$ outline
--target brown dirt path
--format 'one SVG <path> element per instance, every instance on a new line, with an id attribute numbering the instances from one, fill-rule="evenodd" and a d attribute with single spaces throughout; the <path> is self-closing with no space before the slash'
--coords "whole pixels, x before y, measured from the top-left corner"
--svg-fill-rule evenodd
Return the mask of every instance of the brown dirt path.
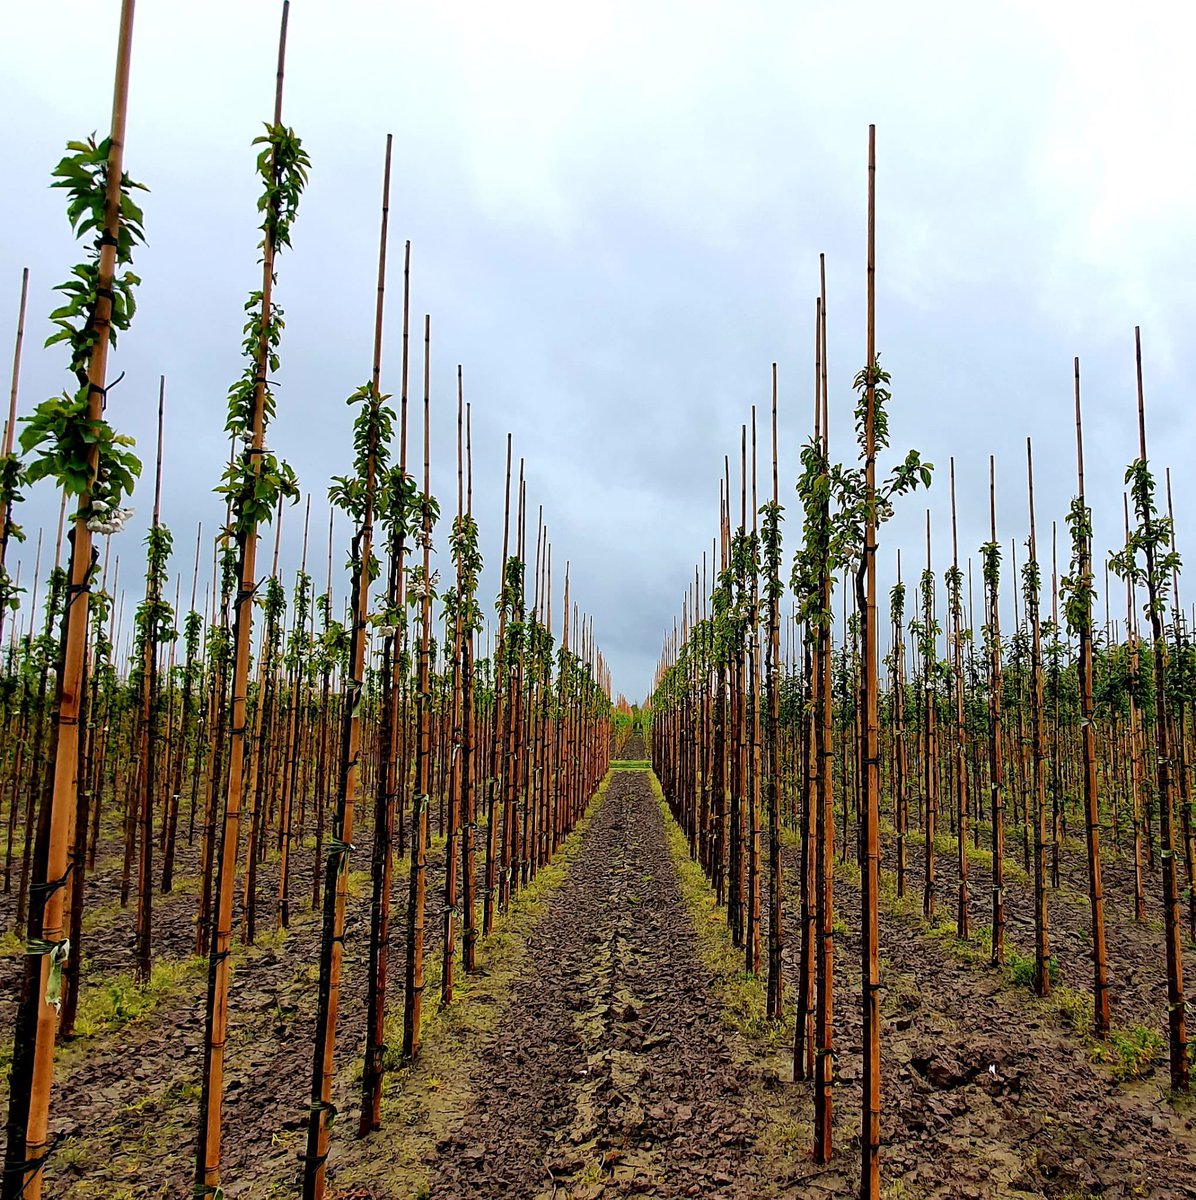
<path id="1" fill-rule="evenodd" d="M 661 815 L 645 772 L 616 771 L 566 881 L 534 932 L 507 1011 L 471 1071 L 472 1100 L 426 1162 L 432 1197 L 584 1200 L 625 1195 L 745 1198 L 778 1195 L 775 1170 L 757 1143 L 757 1131 L 767 1127 L 765 1106 L 799 1104 L 798 1094 L 768 1096 L 759 1069 L 746 1066 L 743 1041 L 725 1028 L 713 976 L 701 961 L 692 916 L 681 894 Z M 354 1195 L 397 1196 L 377 1184 Z"/>

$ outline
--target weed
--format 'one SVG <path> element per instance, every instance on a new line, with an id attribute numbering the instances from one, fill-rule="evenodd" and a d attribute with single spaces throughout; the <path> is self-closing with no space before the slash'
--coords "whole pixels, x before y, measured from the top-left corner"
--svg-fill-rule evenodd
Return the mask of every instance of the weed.
<path id="1" fill-rule="evenodd" d="M 148 982 L 142 987 L 130 973 L 103 977 L 81 994 L 76 1026 L 78 1036 L 89 1037 L 104 1031 L 118 1029 L 147 1015 L 180 984 L 197 976 L 206 968 L 207 958 L 198 956 L 183 960 L 155 964 Z"/>
<path id="2" fill-rule="evenodd" d="M 1052 994 L 1052 999 L 1065 1025 L 1081 1034 L 1089 1034 L 1094 1026 L 1094 1000 L 1090 993 L 1077 991 L 1067 987 L 1059 987 Z"/>
<path id="3" fill-rule="evenodd" d="M 1024 955 L 1007 941 L 1005 948 L 1005 970 L 1011 982 L 1016 986 L 1033 987 L 1035 972 L 1035 958 L 1032 954 Z M 1054 956 L 1050 956 L 1047 961 L 1048 982 L 1054 987 L 1061 977 L 1061 972 Z"/>
<path id="4" fill-rule="evenodd" d="M 1148 1073 L 1162 1054 L 1164 1044 L 1162 1036 L 1156 1031 L 1145 1026 L 1139 1025 L 1128 1031 L 1112 1030 L 1107 1040 L 1094 1048 L 1092 1056 L 1094 1060 L 1110 1066 L 1114 1079 L 1120 1082 L 1140 1077 Z"/>

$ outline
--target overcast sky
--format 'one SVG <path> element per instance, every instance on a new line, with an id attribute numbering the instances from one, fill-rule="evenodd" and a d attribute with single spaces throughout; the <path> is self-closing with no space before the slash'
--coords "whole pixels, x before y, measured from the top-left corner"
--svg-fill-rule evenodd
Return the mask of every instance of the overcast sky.
<path id="1" fill-rule="evenodd" d="M 474 412 L 475 502 L 488 568 L 500 557 L 504 434 L 526 458 L 531 516 L 543 503 L 559 585 L 564 559 L 621 691 L 641 698 L 692 571 L 716 529 L 718 478 L 753 402 L 767 408 L 771 362 L 781 373 L 782 497 L 797 535 L 793 478 L 808 422 L 818 252 L 828 255 L 833 442 L 848 451 L 851 378 L 862 365 L 867 123 L 878 124 L 878 343 L 893 378 L 893 449 L 915 446 L 935 463 L 936 570 L 948 565 L 946 466 L 956 456 L 961 556 L 987 538 L 987 454 L 997 455 L 1002 539 L 1025 539 L 1025 436 L 1034 438 L 1041 558 L 1074 490 L 1071 356 L 1083 359 L 1089 489 L 1101 544 L 1119 539 L 1122 470 L 1135 453 L 1132 326 L 1143 326 L 1151 461 L 1174 466 L 1181 549 L 1193 546 L 1192 405 L 1182 362 L 1196 315 L 1196 164 L 1190 154 L 1188 59 L 1196 23 L 1191 6 L 1088 3 L 617 3 L 397 4 L 294 0 L 283 119 L 301 135 L 314 167 L 276 293 L 287 320 L 272 441 L 313 495 L 313 544 L 323 546 L 328 476 L 351 465 L 348 395 L 369 376 L 380 183 L 385 134 L 396 136 L 383 386 L 398 392 L 402 240 L 413 241 L 413 326 L 431 312 L 435 482 L 447 513 L 454 496 L 454 372 L 459 361 Z M 238 372 L 243 297 L 259 283 L 252 141 L 271 112 L 279 2 L 214 0 L 200 7 L 140 0 L 136 22 L 126 167 L 149 187 L 138 314 L 112 365 L 127 375 L 110 400 L 110 419 L 151 454 L 158 374 L 168 377 L 164 519 L 176 532 L 175 568 L 189 578 L 197 520 L 211 534 L 223 512 L 211 490 L 223 462 L 225 391 Z M 11 344 L 22 266 L 32 270 L 21 410 L 69 384 L 62 347 L 41 350 L 56 285 L 79 256 L 48 175 L 68 139 L 108 130 L 118 2 L 10 5 L 0 56 L 0 99 L 11 118 L 0 214 L 0 344 Z M 899 544 L 919 566 L 925 501 L 915 497 L 882 534 L 885 573 Z M 138 516 L 117 540 L 123 583 L 134 586 L 153 483 L 147 477 L 134 500 Z M 17 517 L 31 530 L 55 519 L 57 501 L 43 483 Z M 284 518 L 284 566 L 298 565 L 301 508 Z M 29 582 L 33 537 L 19 555 Z M 323 549 L 310 555 L 322 585 Z"/>

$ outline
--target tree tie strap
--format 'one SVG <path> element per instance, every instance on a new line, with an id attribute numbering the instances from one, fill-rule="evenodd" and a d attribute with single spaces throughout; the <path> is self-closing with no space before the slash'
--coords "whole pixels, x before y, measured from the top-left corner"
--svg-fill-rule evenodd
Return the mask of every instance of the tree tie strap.
<path id="1" fill-rule="evenodd" d="M 17 1162 L 3 1168 L 3 1174 L 18 1176 L 28 1173 L 28 1177 L 24 1181 L 16 1194 L 18 1199 L 23 1196 L 32 1181 L 43 1168 L 50 1157 L 65 1138 L 65 1134 L 60 1132 L 55 1134 L 52 1140 L 43 1152 L 25 1160 Z"/>
<path id="2" fill-rule="evenodd" d="M 342 841 L 334 837 L 330 837 L 328 841 L 326 852 L 326 857 L 342 856 L 347 860 L 348 857 L 356 848 L 354 844 Z"/>
<path id="3" fill-rule="evenodd" d="M 41 895 L 46 899 L 65 885 L 74 869 L 75 864 L 72 860 L 68 865 L 63 874 L 56 880 L 33 883 L 29 888 L 32 895 Z"/>
<path id="4" fill-rule="evenodd" d="M 262 581 L 258 581 L 251 588 L 239 587 L 234 602 L 234 606 L 239 610 L 242 605 L 247 601 L 251 601 L 259 590 Z"/>
<path id="5" fill-rule="evenodd" d="M 309 1108 L 309 1113 L 313 1116 L 318 1116 L 322 1113 L 327 1114 L 326 1126 L 331 1127 L 338 1114 L 338 1109 L 332 1102 L 321 1100 L 313 1101 Z M 322 1164 L 326 1155 L 315 1162 L 317 1167 Z"/>
<path id="6" fill-rule="evenodd" d="M 26 954 L 34 957 L 49 956 L 49 972 L 46 985 L 45 1002 L 54 1007 L 56 1012 L 60 1012 L 62 996 L 62 969 L 69 955 L 70 946 L 69 937 L 55 942 L 32 939 L 26 944 Z"/>

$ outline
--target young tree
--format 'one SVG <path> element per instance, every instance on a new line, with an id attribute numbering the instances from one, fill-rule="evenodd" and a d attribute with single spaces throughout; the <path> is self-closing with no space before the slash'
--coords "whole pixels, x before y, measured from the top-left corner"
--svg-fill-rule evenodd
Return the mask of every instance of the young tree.
<path id="1" fill-rule="evenodd" d="M 53 765 L 42 847 L 35 856 L 25 964 L 15 1038 L 4 1176 L 0 1191 L 5 1200 L 39 1200 L 42 1187 L 63 965 L 70 950 L 64 927 L 68 858 L 76 809 L 89 597 L 96 566 L 92 534 L 117 531 L 132 512 L 121 506 L 141 468 L 128 438 L 116 434 L 104 415 L 109 350 L 131 323 L 137 277 L 129 268 L 134 247 L 142 240 L 142 214 L 132 195 L 137 187 L 122 170 L 134 8 L 132 0 L 123 0 L 119 33 L 111 132 L 103 141 L 72 142 L 55 171 L 55 185 L 68 193 L 68 215 L 77 236 L 91 238 L 88 256 L 59 288 L 66 302 L 51 315 L 58 328 L 46 344 L 65 343 L 77 388 L 37 406 L 20 438 L 23 452 L 32 456 L 24 476 L 31 482 L 50 477 L 78 504 L 72 517 L 53 732 Z"/>
<path id="2" fill-rule="evenodd" d="M 1126 549 L 1112 558 L 1113 569 L 1128 580 L 1145 587 L 1147 598 L 1143 611 L 1151 622 L 1155 728 L 1157 752 L 1156 782 L 1159 810 L 1163 904 L 1166 950 L 1171 1086 L 1178 1091 L 1187 1091 L 1189 1075 L 1181 941 L 1181 926 L 1175 853 L 1172 739 L 1166 682 L 1168 648 L 1164 630 L 1172 572 L 1179 567 L 1178 553 L 1171 549 L 1171 521 L 1158 513 L 1155 497 L 1155 483 L 1147 458 L 1140 331 L 1135 327 L 1135 346 L 1139 455 L 1127 468 L 1125 480 L 1131 491 L 1137 524 L 1128 537 Z"/>
<path id="3" fill-rule="evenodd" d="M 1067 518 L 1072 540 L 1071 572 L 1061 580 L 1066 624 L 1079 640 L 1078 666 L 1086 835 L 1089 871 L 1089 889 L 1094 977 L 1094 1034 L 1101 1039 L 1108 1035 L 1110 1018 L 1108 969 L 1106 951 L 1099 837 L 1099 804 L 1093 685 L 1093 648 L 1092 605 L 1094 597 L 1091 552 L 1092 532 L 1091 511 L 1086 504 L 1080 394 L 1080 365 L 1077 357 L 1074 364 L 1078 493 L 1071 505 Z"/>
<path id="4" fill-rule="evenodd" d="M 298 498 L 298 486 L 292 469 L 265 446 L 266 433 L 276 405 L 268 380 L 277 373 L 284 316 L 273 300 L 277 254 L 291 245 L 291 232 L 311 162 L 297 135 L 282 123 L 282 95 L 289 0 L 284 0 L 279 46 L 273 121 L 253 144 L 260 146 L 256 167 L 264 188 L 257 205 L 262 215 L 262 285 L 246 302 L 243 352 L 247 361 L 243 374 L 229 390 L 226 429 L 242 446 L 231 460 L 218 491 L 229 500 L 230 520 L 226 535 L 236 585 L 231 648 L 231 699 L 228 716 L 228 762 L 224 817 L 218 835 L 210 839 L 213 850 L 218 845 L 213 928 L 210 936 L 208 985 L 195 1182 L 197 1193 L 211 1195 L 220 1185 L 224 1060 L 228 1021 L 229 964 L 237 856 L 248 736 L 247 694 L 254 594 L 257 588 L 256 560 L 259 525 L 269 521 L 281 497 Z"/>

